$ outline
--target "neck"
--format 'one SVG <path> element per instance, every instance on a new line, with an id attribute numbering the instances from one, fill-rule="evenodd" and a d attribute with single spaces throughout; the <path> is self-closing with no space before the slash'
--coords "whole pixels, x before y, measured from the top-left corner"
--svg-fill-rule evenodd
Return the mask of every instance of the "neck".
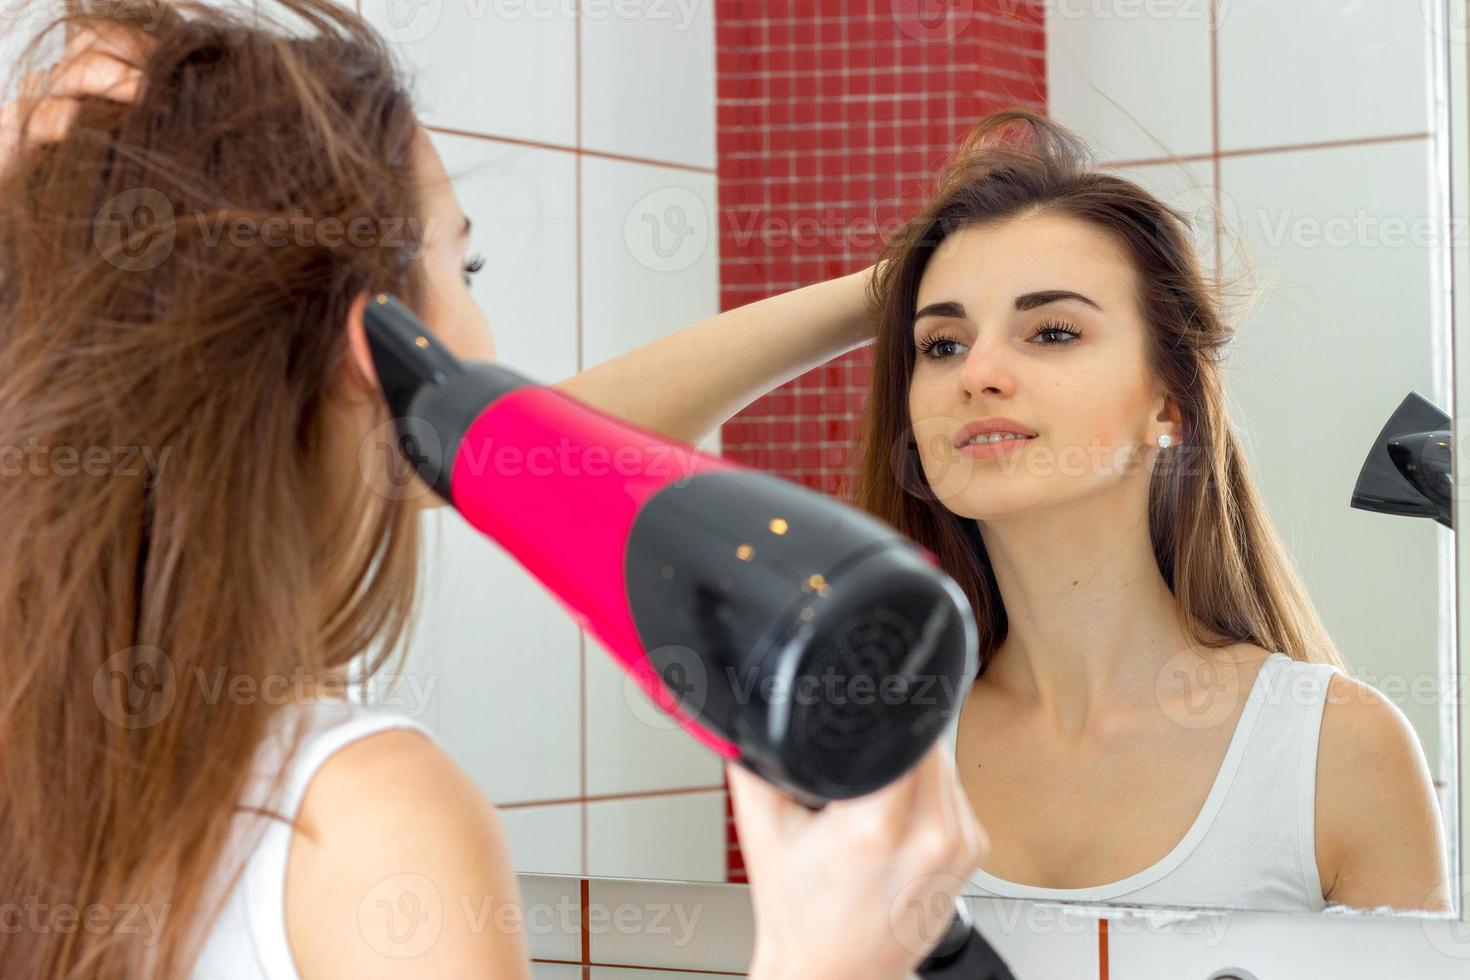
<path id="1" fill-rule="evenodd" d="M 1157 681 L 1168 659 L 1194 645 L 1178 624 L 1178 604 L 1160 573 L 1149 536 L 1146 495 L 1131 485 L 1119 485 L 1117 492 L 1097 494 L 1067 505 L 980 522 L 979 529 L 993 567 L 1008 619 L 1008 634 L 982 678 L 988 685 L 1014 698 L 1066 734 L 1075 735 L 1158 702 Z"/>

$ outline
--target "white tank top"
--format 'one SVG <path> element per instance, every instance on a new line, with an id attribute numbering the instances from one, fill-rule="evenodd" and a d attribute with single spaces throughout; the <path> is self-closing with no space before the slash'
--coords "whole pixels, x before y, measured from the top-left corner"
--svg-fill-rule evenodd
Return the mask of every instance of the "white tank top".
<path id="1" fill-rule="evenodd" d="M 284 886 L 292 827 L 278 819 L 237 813 L 231 867 L 238 865 L 243 853 L 249 852 L 244 869 L 208 932 L 191 976 L 192 980 L 300 980 L 288 943 L 284 911 Z M 421 732 L 438 746 L 439 740 L 420 722 L 408 716 L 378 710 L 347 700 L 323 700 L 283 706 L 277 713 L 272 733 L 262 743 L 245 805 L 267 806 L 268 779 L 277 774 L 294 725 L 308 726 L 273 811 L 291 820 L 296 819 L 310 779 L 332 754 L 353 741 L 390 728 L 410 728 Z M 221 885 L 226 869 L 222 863 L 219 874 Z"/>
<path id="2" fill-rule="evenodd" d="M 1191 828 L 1160 861 L 1125 878 L 1102 885 L 1074 888 L 1039 887 L 1011 882 L 976 868 L 966 893 L 988 897 L 1299 912 L 1324 908 L 1315 849 L 1315 783 L 1318 740 L 1327 687 L 1335 665 L 1295 661 L 1280 651 L 1270 655 L 1259 670 L 1213 784 Z M 946 729 L 951 740 L 956 736 L 957 720 Z M 1106 837 L 1100 833 L 1097 846 L 1106 846 Z"/>

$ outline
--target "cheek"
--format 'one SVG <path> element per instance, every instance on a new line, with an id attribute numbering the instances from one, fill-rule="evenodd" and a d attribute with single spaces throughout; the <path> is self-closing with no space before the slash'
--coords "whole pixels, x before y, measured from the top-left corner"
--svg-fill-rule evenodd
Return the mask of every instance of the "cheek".
<path id="1" fill-rule="evenodd" d="M 495 353 L 493 340 L 483 314 L 460 282 L 455 302 L 438 306 L 438 321 L 432 326 L 455 355 L 463 360 L 493 360 Z"/>
<path id="2" fill-rule="evenodd" d="M 964 420 L 954 416 L 953 409 L 938 402 L 933 393 L 922 384 L 911 385 L 908 397 L 910 430 L 915 441 L 920 460 L 927 470 L 940 465 L 951 456 L 950 440 L 954 431 Z"/>
<path id="3" fill-rule="evenodd" d="M 908 413 L 911 423 L 916 424 L 923 418 L 937 414 L 940 409 L 936 407 L 936 400 L 932 382 L 917 374 L 911 378 L 907 396 Z"/>

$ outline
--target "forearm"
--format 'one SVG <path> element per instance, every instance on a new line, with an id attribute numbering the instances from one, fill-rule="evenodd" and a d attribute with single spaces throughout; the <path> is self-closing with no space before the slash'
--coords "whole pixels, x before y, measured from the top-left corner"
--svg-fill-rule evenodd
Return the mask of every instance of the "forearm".
<path id="1" fill-rule="evenodd" d="M 866 309 L 866 290 L 870 269 L 774 296 L 692 324 L 553 385 L 557 389 L 607 413 L 670 438 L 696 444 L 754 400 L 816 366 L 868 342 L 872 337 Z"/>

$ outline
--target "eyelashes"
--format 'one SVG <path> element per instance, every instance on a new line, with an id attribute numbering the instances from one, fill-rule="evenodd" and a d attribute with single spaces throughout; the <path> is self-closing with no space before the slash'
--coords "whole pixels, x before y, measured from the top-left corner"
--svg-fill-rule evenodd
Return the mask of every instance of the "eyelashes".
<path id="1" fill-rule="evenodd" d="M 1044 321 L 1029 335 L 1028 340 L 1032 340 L 1043 335 L 1058 336 L 1066 338 L 1061 340 L 1052 340 L 1041 343 L 1037 346 L 1068 346 L 1082 336 L 1075 328 L 1062 321 L 1049 319 Z M 935 348 L 945 344 L 959 343 L 958 339 L 942 334 L 938 334 L 925 339 L 917 347 L 921 355 L 933 360 L 947 359 L 948 355 L 931 353 Z"/>
<path id="2" fill-rule="evenodd" d="M 464 265 L 463 270 L 464 276 L 463 276 L 466 286 L 471 286 L 473 277 L 483 269 L 486 261 L 483 256 L 476 254 Z"/>

